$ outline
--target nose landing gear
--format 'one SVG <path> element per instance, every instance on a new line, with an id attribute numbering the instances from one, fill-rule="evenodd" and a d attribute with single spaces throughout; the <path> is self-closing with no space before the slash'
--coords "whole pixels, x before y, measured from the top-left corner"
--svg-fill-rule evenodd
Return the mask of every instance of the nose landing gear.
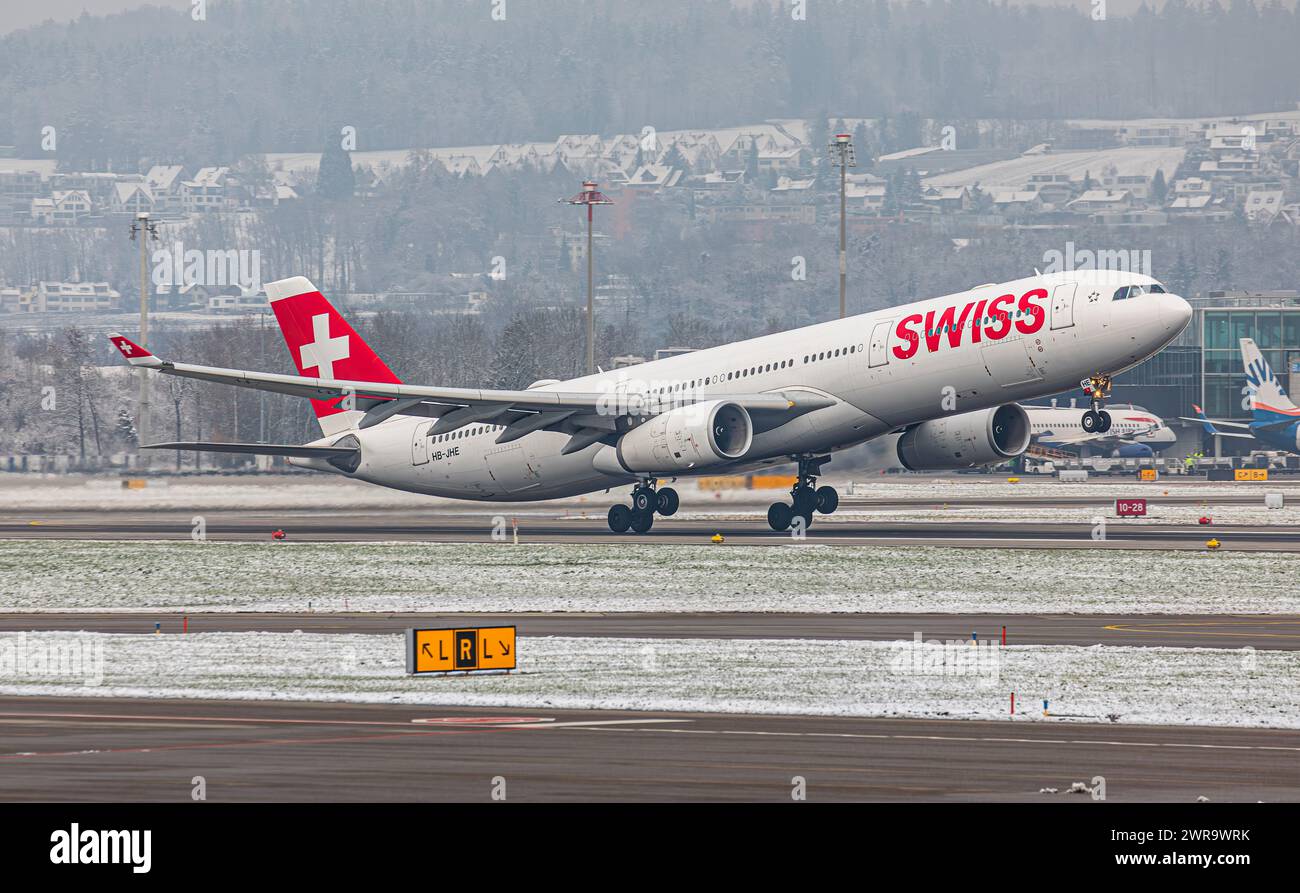
<path id="1" fill-rule="evenodd" d="M 837 491 L 829 486 L 817 487 L 816 482 L 822 466 L 831 460 L 829 456 L 798 455 L 798 479 L 791 492 L 792 496 L 791 504 L 773 502 L 768 511 L 768 523 L 773 530 L 782 531 L 789 530 L 796 517 L 801 518 L 805 529 L 811 525 L 814 512 L 831 515 L 838 507 L 839 499 Z"/>
<path id="2" fill-rule="evenodd" d="M 1112 386 L 1111 376 L 1098 374 L 1083 380 L 1081 386 L 1085 394 L 1091 401 L 1091 408 L 1082 415 L 1081 424 L 1086 433 L 1104 433 L 1111 428 L 1112 422 L 1110 414 L 1103 409 L 1105 400 L 1110 394 Z"/>
<path id="3" fill-rule="evenodd" d="M 633 489 L 631 497 L 631 506 L 619 504 L 610 508 L 607 519 L 610 529 L 616 533 L 623 533 L 629 530 L 639 534 L 646 533 L 652 528 L 655 514 L 670 516 L 676 513 L 680 504 L 678 493 L 671 487 L 657 488 L 656 478 L 646 478 Z"/>

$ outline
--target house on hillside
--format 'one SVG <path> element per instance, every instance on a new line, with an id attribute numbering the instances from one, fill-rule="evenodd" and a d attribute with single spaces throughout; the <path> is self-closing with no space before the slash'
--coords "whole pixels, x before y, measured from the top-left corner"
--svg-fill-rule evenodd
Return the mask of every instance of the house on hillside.
<path id="1" fill-rule="evenodd" d="M 181 165 L 153 165 L 145 175 L 144 180 L 153 201 L 153 209 L 161 214 L 184 212 L 184 192 L 182 185 L 185 179 L 185 168 Z"/>
<path id="2" fill-rule="evenodd" d="M 113 214 L 135 216 L 140 213 L 152 213 L 155 208 L 155 201 L 153 195 L 146 182 L 141 181 L 116 182 L 109 206 L 109 212 Z"/>
<path id="3" fill-rule="evenodd" d="M 202 167 L 191 180 L 183 181 L 181 185 L 182 206 L 186 213 L 191 214 L 230 210 L 236 206 L 236 201 L 231 192 L 233 178 L 228 167 Z"/>
<path id="4" fill-rule="evenodd" d="M 1080 213 L 1089 213 L 1126 211 L 1133 206 L 1133 195 L 1128 189 L 1092 189 L 1085 192 L 1077 198 L 1067 204 L 1067 209 Z"/>

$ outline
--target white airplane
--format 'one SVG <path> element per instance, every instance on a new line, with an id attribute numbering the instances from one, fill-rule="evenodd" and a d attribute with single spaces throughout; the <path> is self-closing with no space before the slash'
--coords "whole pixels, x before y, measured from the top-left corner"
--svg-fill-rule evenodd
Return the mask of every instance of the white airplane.
<path id="1" fill-rule="evenodd" d="M 1023 452 L 1031 436 L 1027 413 L 1015 402 L 1061 392 L 1084 376 L 1092 398 L 1082 423 L 1100 429 L 1109 419 L 1102 408 L 1113 375 L 1138 364 L 1175 339 L 1191 319 L 1191 307 L 1148 276 L 1122 274 L 1118 292 L 1112 271 L 1074 271 L 987 285 L 950 295 L 564 381 L 544 380 L 522 390 L 484 390 L 403 384 L 307 278 L 293 277 L 266 285 L 268 297 L 300 376 L 168 362 L 115 332 L 109 337 L 130 364 L 167 374 L 311 398 L 323 436 L 306 446 L 193 442 L 152 444 L 150 448 L 284 455 L 293 464 L 407 491 L 471 500 L 500 501 L 544 500 L 633 485 L 631 505 L 614 505 L 607 516 L 612 531 L 645 533 L 658 514 L 673 515 L 680 501 L 673 488 L 657 486 L 660 478 L 732 471 L 796 460 L 799 474 L 789 503 L 773 503 L 767 515 L 773 529 L 788 529 L 796 515 L 811 523 L 814 511 L 830 514 L 839 505 L 836 490 L 815 483 L 831 452 L 899 431 L 898 456 L 910 469 L 954 469 L 1000 461 Z"/>
<path id="2" fill-rule="evenodd" d="M 1118 458 L 1149 457 L 1176 442 L 1177 435 L 1161 418 L 1142 407 L 1131 404 L 1110 404 L 1108 413 L 1113 421 L 1105 432 L 1084 430 L 1080 411 L 1073 407 L 1059 407 L 1054 404 L 1050 406 L 1022 406 L 1028 415 L 1032 442 L 1051 448 L 1088 447 L 1107 451 Z"/>

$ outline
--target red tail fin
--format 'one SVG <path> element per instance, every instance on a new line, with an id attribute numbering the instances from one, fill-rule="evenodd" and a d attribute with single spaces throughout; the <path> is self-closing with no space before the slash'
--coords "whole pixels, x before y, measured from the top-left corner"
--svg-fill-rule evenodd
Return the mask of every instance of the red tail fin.
<path id="1" fill-rule="evenodd" d="M 268 298 L 299 374 L 312 377 L 394 384 L 401 383 L 399 379 L 310 281 L 304 277 L 293 277 L 265 285 Z M 341 398 L 329 401 L 311 401 L 324 432 L 330 434 L 351 426 L 351 419 L 338 404 Z"/>

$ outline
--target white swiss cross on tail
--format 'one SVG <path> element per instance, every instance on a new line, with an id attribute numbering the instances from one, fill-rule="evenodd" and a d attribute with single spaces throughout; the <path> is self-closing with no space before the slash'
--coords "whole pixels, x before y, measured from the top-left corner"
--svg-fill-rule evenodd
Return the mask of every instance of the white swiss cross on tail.
<path id="1" fill-rule="evenodd" d="M 288 348 L 301 376 L 384 384 L 400 384 L 400 380 L 349 323 L 305 277 L 291 277 L 265 284 L 267 296 Z M 337 395 L 331 393 L 323 399 L 313 399 L 312 404 L 324 435 L 334 435 L 351 428 L 360 412 L 346 410 Z"/>
<path id="2" fill-rule="evenodd" d="M 318 377 L 325 379 L 333 379 L 333 363 L 348 359 L 350 355 L 349 339 L 347 335 L 331 338 L 329 332 L 329 314 L 312 315 L 312 328 L 314 339 L 312 343 L 303 344 L 300 349 L 301 366 L 305 369 L 316 368 Z"/>
<path id="3" fill-rule="evenodd" d="M 162 365 L 160 361 L 145 348 L 133 342 L 116 332 L 111 332 L 109 337 L 114 346 L 129 363 L 134 366 L 147 366 L 152 367 Z"/>

